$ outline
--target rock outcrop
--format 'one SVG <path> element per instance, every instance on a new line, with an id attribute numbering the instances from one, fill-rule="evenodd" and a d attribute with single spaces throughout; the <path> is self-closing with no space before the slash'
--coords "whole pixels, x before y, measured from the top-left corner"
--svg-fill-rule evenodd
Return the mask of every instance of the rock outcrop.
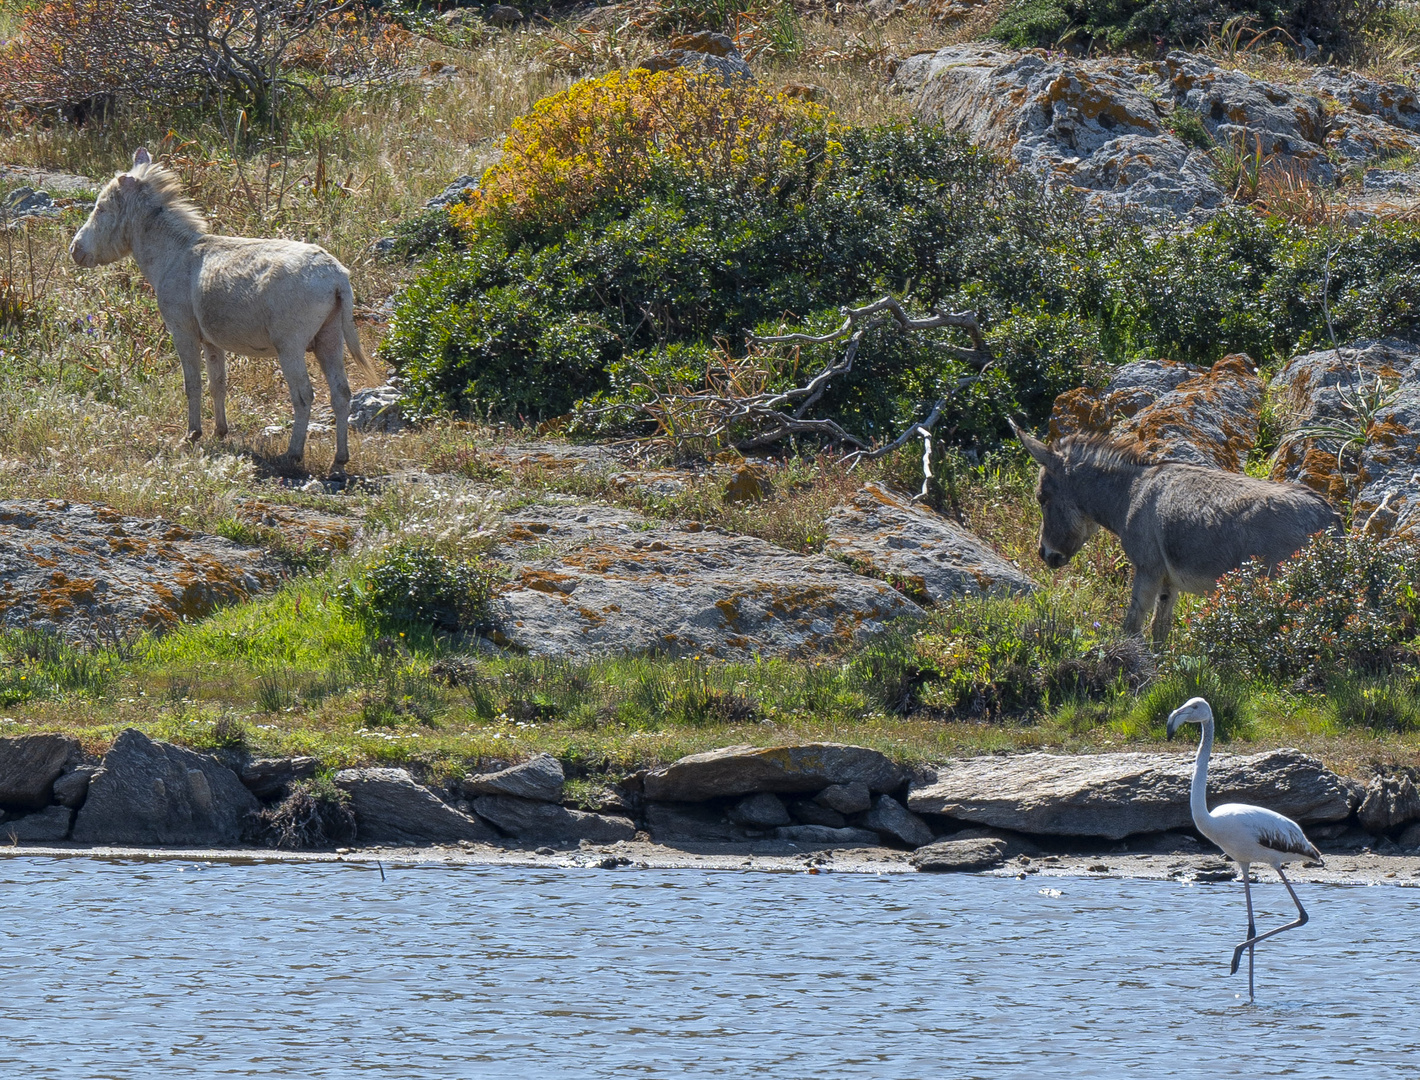
<path id="1" fill-rule="evenodd" d="M 1378 410 L 1366 432 L 1366 441 L 1357 472 L 1358 490 L 1352 506 L 1353 527 L 1371 534 L 1396 536 L 1420 543 L 1420 361 L 1416 361 L 1403 371 L 1393 392 L 1388 395 L 1386 403 Z"/>
<path id="2" fill-rule="evenodd" d="M 1247 454 L 1257 442 L 1264 386 L 1247 355 L 1239 354 L 1225 358 L 1201 373 L 1170 361 L 1142 361 L 1121 366 L 1103 390 L 1080 388 L 1059 396 L 1053 408 L 1050 429 L 1053 438 L 1078 433 L 1106 434 L 1119 441 L 1131 444 L 1160 459 L 1165 458 L 1240 472 L 1246 464 Z"/>
<path id="3" fill-rule="evenodd" d="M 1371 781 L 1357 810 L 1357 818 L 1362 828 L 1375 835 L 1384 835 L 1393 833 L 1414 821 L 1420 820 L 1420 792 L 1409 776 L 1394 776 L 1384 777 L 1377 775 Z"/>
<path id="4" fill-rule="evenodd" d="M 102 507 L 47 500 L 0 501 L 0 618 L 7 627 L 34 626 L 78 639 L 93 639 L 95 625 L 103 624 L 120 633 L 167 629 L 183 621 L 202 618 L 220 606 L 249 598 L 275 588 L 283 578 L 281 568 L 261 549 L 242 546 L 220 537 L 200 534 L 161 520 L 131 518 Z"/>
<path id="5" fill-rule="evenodd" d="M 929 778 L 912 783 L 907 804 L 915 813 L 943 815 L 952 819 L 1027 833 L 1121 839 L 1130 835 L 1190 827 L 1189 792 L 1193 768 L 1193 756 L 1140 753 L 1067 756 L 1033 753 L 1001 757 L 968 758 L 941 766 Z M 1210 765 L 1209 794 L 1211 804 L 1233 801 L 1264 805 L 1305 824 L 1346 820 L 1360 800 L 1352 786 L 1309 756 L 1285 749 L 1249 756 L 1218 754 Z"/>
<path id="6" fill-rule="evenodd" d="M 102 768 L 91 776 L 86 799 L 74 822 L 73 839 L 81 843 L 159 846 L 233 846 L 240 840 L 244 818 L 260 806 L 233 771 L 209 756 L 167 743 L 155 742 L 134 728 L 121 733 L 103 759 Z"/>
<path id="7" fill-rule="evenodd" d="M 494 597 L 498 644 L 540 655 L 581 657 L 606 653 L 655 652 L 743 659 L 814 652 L 869 634 L 894 618 L 921 610 L 886 583 L 857 574 L 827 556 L 803 556 L 751 537 L 728 535 L 698 526 L 658 526 L 630 512 L 590 505 L 534 508 L 510 518 L 498 556 L 514 564 L 513 580 Z"/>
<path id="8" fill-rule="evenodd" d="M 907 778 L 904 770 L 878 751 L 844 744 L 816 743 L 793 746 L 764 747 L 736 746 L 688 756 L 646 775 L 643 792 L 649 800 L 695 802 L 719 797 L 738 796 L 760 792 L 795 793 L 819 791 L 833 785 L 861 784 L 873 792 L 890 792 L 899 789 Z"/>
<path id="9" fill-rule="evenodd" d="M 1277 173 L 1329 183 L 1337 169 L 1420 149 L 1420 137 L 1414 123 L 1414 94 L 1408 88 L 1330 72 L 1314 75 L 1306 86 L 1288 86 L 1256 79 L 1197 55 L 1174 51 L 1160 62 L 1114 57 L 1085 59 L 1036 50 L 1022 52 L 991 44 L 968 43 L 909 58 L 895 71 L 894 87 L 909 95 L 918 116 L 964 132 L 976 142 L 1011 156 L 1051 186 L 1076 189 L 1101 206 L 1143 208 L 1172 216 L 1207 211 L 1224 205 L 1232 193 L 1221 186 L 1210 148 L 1220 146 L 1234 153 L 1260 152 Z"/>
<path id="10" fill-rule="evenodd" d="M 741 81 L 754 82 L 756 78 L 729 35 L 708 31 L 701 31 L 671 38 L 669 49 L 642 62 L 639 67 L 654 72 L 683 68 L 701 74 L 717 74 L 729 86 Z"/>
<path id="11" fill-rule="evenodd" d="M 78 741 L 69 737 L 51 734 L 0 737 L 0 806 L 37 809 L 49 805 L 53 800 L 54 784 L 69 763 L 79 760 L 80 750 Z"/>
<path id="12" fill-rule="evenodd" d="M 826 520 L 825 554 L 837 557 L 870 576 L 902 585 L 914 595 L 938 603 L 964 596 L 1031 592 L 1037 587 L 1028 576 L 962 527 L 876 483 L 869 483 L 848 503 L 840 507 Z"/>
<path id="13" fill-rule="evenodd" d="M 400 768 L 359 768 L 338 771 L 333 778 L 336 786 L 349 793 L 356 821 L 357 837 L 360 842 L 418 845 L 461 841 L 488 842 L 497 840 L 497 834 L 485 825 L 442 801 L 429 789 L 415 782 L 407 770 Z"/>

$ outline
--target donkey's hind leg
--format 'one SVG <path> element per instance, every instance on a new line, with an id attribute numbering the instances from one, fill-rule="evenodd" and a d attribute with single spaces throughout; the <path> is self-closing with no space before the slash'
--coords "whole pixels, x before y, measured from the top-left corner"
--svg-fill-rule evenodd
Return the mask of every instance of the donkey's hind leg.
<path id="1" fill-rule="evenodd" d="M 215 435 L 220 439 L 228 434 L 226 411 L 227 375 L 225 352 L 210 344 L 204 343 L 204 351 L 209 391 L 212 399 Z"/>
<path id="2" fill-rule="evenodd" d="M 1177 599 L 1177 587 L 1169 582 L 1165 582 L 1157 600 L 1152 627 L 1153 644 L 1156 649 L 1162 649 L 1171 631 Z"/>
<path id="3" fill-rule="evenodd" d="M 313 399 L 313 392 L 306 364 L 304 347 L 282 346 L 278 354 L 280 365 L 287 382 L 293 408 L 294 420 L 287 456 L 292 463 L 300 462 L 304 455 L 304 450 Z"/>
<path id="4" fill-rule="evenodd" d="M 351 397 L 344 361 L 345 344 L 343 339 L 339 309 L 318 333 L 312 344 L 312 348 L 322 368 L 329 390 L 332 411 L 335 419 L 337 448 L 334 463 L 334 470 L 339 472 L 349 460 L 348 441 L 348 421 Z"/>

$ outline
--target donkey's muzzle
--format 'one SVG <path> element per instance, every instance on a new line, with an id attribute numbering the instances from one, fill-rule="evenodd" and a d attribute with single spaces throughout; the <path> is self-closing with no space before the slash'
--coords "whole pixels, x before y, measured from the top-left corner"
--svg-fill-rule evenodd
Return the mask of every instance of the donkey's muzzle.
<path id="1" fill-rule="evenodd" d="M 1068 562 L 1068 558 L 1062 553 L 1055 551 L 1048 551 L 1042 544 L 1038 549 L 1038 554 L 1041 560 L 1050 568 L 1055 569 L 1062 567 Z"/>

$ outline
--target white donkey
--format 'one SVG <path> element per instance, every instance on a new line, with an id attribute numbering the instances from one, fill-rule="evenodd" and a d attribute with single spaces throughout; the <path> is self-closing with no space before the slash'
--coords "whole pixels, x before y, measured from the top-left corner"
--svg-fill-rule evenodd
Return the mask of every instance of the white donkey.
<path id="1" fill-rule="evenodd" d="M 287 455 L 295 463 L 303 457 L 313 395 L 305 358 L 307 350 L 316 353 L 329 387 L 337 435 L 336 471 L 349 460 L 347 435 L 350 394 L 344 363 L 345 345 L 363 370 L 370 370 L 354 326 L 352 289 L 346 268 L 321 247 L 290 240 L 213 236 L 199 210 L 183 196 L 178 178 L 138 149 L 131 172 L 119 174 L 102 188 L 93 211 L 70 245 L 70 254 L 79 266 L 93 268 L 132 255 L 152 288 L 182 364 L 188 408 L 189 439 L 201 438 L 201 364 L 204 354 L 218 438 L 226 435 L 226 352 L 255 357 L 277 356 L 289 388 L 295 418 Z"/>

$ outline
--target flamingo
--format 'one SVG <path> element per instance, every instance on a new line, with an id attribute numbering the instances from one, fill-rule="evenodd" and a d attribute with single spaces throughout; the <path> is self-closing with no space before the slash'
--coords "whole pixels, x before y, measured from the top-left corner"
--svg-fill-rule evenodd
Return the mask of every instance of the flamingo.
<path id="1" fill-rule="evenodd" d="M 1214 735 L 1214 716 L 1206 699 L 1194 697 L 1172 712 L 1167 720 L 1167 735 L 1170 739 L 1183 723 L 1198 723 L 1202 730 L 1191 789 L 1191 813 L 1197 829 L 1240 865 L 1248 912 L 1248 938 L 1235 947 L 1229 974 L 1237 973 L 1243 951 L 1249 951 L 1249 999 L 1254 1002 L 1254 956 L 1256 943 L 1307 923 L 1309 917 L 1282 869 L 1283 865 L 1304 859 L 1320 862 L 1323 857 L 1295 821 L 1266 808 L 1245 804 L 1222 804 L 1210 812 L 1206 798 L 1207 772 Z M 1249 866 L 1253 861 L 1273 866 L 1296 906 L 1298 919 L 1262 934 L 1257 934 L 1250 892 Z"/>

